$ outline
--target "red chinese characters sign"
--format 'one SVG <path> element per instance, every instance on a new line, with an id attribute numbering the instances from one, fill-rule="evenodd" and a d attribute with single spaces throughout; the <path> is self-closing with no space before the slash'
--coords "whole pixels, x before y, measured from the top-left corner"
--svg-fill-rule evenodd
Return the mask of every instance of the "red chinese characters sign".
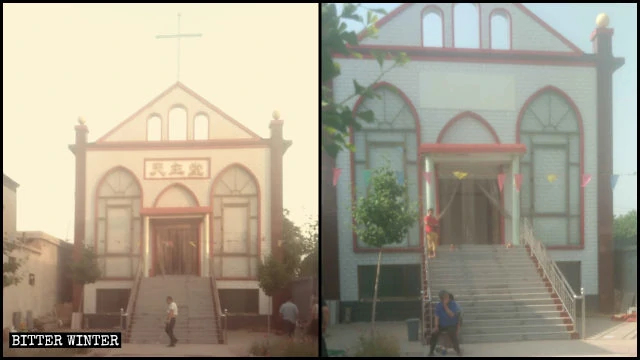
<path id="1" fill-rule="evenodd" d="M 203 158 L 196 159 L 145 159 L 144 163 L 145 179 L 208 179 L 210 176 L 209 159 Z"/>

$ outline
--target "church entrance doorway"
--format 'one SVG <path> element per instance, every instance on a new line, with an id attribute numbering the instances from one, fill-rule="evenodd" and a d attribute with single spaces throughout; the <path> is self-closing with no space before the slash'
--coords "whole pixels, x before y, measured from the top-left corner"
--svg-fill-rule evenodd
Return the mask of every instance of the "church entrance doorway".
<path id="1" fill-rule="evenodd" d="M 466 178 L 461 180 L 455 178 L 442 178 L 438 180 L 438 193 L 441 217 L 440 222 L 440 245 L 463 245 L 467 244 L 482 245 L 493 245 L 501 243 L 500 214 L 499 206 L 501 197 L 498 187 L 497 180 L 482 178 Z"/>
<path id="2" fill-rule="evenodd" d="M 154 224 L 153 230 L 154 255 L 153 272 L 155 276 L 174 275 L 194 275 L 198 276 L 200 272 L 200 256 L 199 222 L 184 220 L 182 221 L 160 221 Z"/>

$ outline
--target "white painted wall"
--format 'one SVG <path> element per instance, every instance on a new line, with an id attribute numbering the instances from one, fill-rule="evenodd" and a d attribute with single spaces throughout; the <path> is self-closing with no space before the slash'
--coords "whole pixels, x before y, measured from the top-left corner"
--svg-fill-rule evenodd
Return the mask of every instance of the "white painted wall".
<path id="1" fill-rule="evenodd" d="M 491 11 L 497 8 L 505 9 L 511 15 L 512 23 L 512 45 L 514 50 L 568 52 L 572 50 L 550 32 L 511 3 L 497 4 L 492 3 L 488 4 L 484 3 L 480 5 L 480 25 L 482 48 L 489 48 L 489 41 L 490 37 L 489 28 L 490 15 Z M 362 44 L 408 46 L 422 46 L 421 39 L 421 12 L 428 5 L 436 5 L 444 12 L 444 41 L 445 47 L 453 47 L 454 40 L 452 3 L 416 3 L 406 9 L 380 28 L 377 38 L 369 38 L 363 41 Z"/>

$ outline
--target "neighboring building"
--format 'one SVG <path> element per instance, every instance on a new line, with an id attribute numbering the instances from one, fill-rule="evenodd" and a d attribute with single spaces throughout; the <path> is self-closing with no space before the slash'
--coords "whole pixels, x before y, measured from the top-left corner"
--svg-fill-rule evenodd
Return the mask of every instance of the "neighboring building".
<path id="1" fill-rule="evenodd" d="M 520 4 L 475 4 L 480 26 L 472 29 L 479 40 L 479 49 L 454 48 L 454 4 L 405 3 L 378 22 L 378 37 L 365 39 L 355 50 L 365 55 L 360 59 L 335 54 L 342 73 L 331 83 L 337 103 L 353 94 L 353 80 L 369 85 L 380 75 L 380 66 L 368 53 L 373 50 L 407 53 L 411 62 L 386 74 L 374 87 L 380 99 L 366 100 L 355 98 L 347 102 L 352 108 L 373 110 L 381 123 L 367 124 L 351 135 L 356 152 L 342 151 L 335 160 L 323 158 L 323 215 L 322 247 L 323 294 L 329 300 L 339 300 L 341 309 L 350 308 L 355 312 L 370 303 L 377 258 L 376 249 L 370 249 L 353 233 L 351 208 L 356 198 L 365 195 L 368 172 L 390 160 L 391 166 L 408 185 L 411 198 L 420 202 L 420 217 L 403 243 L 385 250 L 380 283 L 394 298 L 382 296 L 382 301 L 397 302 L 395 309 L 405 308 L 409 301 L 419 312 L 423 233 L 421 220 L 429 207 L 446 213 L 441 220 L 442 244 L 520 244 L 520 223 L 523 218 L 532 221 L 536 237 L 543 241 L 575 290 L 584 287 L 590 305 L 599 302 L 602 311 L 611 311 L 613 304 L 612 190 L 609 181 L 612 171 L 612 73 L 623 65 L 624 59 L 613 57 L 611 45 L 613 31 L 603 22 L 592 34 L 595 55 L 585 53 Z M 492 22 L 496 16 L 506 19 L 507 50 L 492 48 Z M 424 46 L 422 30 L 426 20 L 438 22 L 443 37 L 436 46 Z M 336 187 L 331 186 L 333 167 L 343 169 Z M 467 173 L 467 177 L 460 181 L 453 176 L 454 170 Z M 581 187 L 584 174 L 594 174 L 587 186 Z M 520 192 L 514 184 L 517 173 L 522 175 Z M 500 191 L 498 183 L 499 174 L 504 174 L 504 187 Z M 547 181 L 550 174 L 557 175 L 557 181 Z"/>
<path id="2" fill-rule="evenodd" d="M 20 185 L 3 173 L 3 233 L 5 237 L 9 234 L 16 232 L 17 216 L 16 218 L 17 208 L 17 189 Z"/>
<path id="3" fill-rule="evenodd" d="M 16 244 L 16 248 L 7 255 L 3 255 L 3 263 L 13 261 L 22 261 L 17 273 L 21 279 L 18 284 L 3 288 L 3 328 L 13 326 L 18 327 L 22 324 L 31 325 L 27 318 L 34 319 L 52 313 L 56 304 L 71 301 L 70 281 L 66 267 L 69 263 L 71 244 L 42 232 L 16 232 L 16 190 L 19 185 L 3 173 L 3 245 Z"/>
<path id="4" fill-rule="evenodd" d="M 177 83 L 95 142 L 87 143 L 88 128 L 82 120 L 76 128 L 76 144 L 69 146 L 76 158 L 76 199 L 75 244 L 79 248 L 83 243 L 97 252 L 103 278 L 84 288 L 84 313 L 99 313 L 125 307 L 138 270 L 146 278 L 167 275 L 215 276 L 222 306 L 233 313 L 264 315 L 269 313 L 269 299 L 258 289 L 257 266 L 262 257 L 272 252 L 279 257 L 278 245 L 282 230 L 282 157 L 291 143 L 282 138 L 283 121 L 276 118 L 270 122 L 271 138 L 262 138 L 180 83 Z M 80 289 L 76 289 L 74 295 L 75 307 L 80 302 Z M 279 306 L 278 299 L 273 299 L 274 307 Z"/>

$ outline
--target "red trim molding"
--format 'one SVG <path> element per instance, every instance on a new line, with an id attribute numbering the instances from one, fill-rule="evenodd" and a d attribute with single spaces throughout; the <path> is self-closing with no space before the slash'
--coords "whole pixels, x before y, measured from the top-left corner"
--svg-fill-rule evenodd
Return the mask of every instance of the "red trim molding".
<path id="1" fill-rule="evenodd" d="M 431 143 L 429 144 L 421 144 L 419 150 L 421 154 L 426 153 L 502 153 L 507 153 L 522 154 L 526 153 L 526 146 L 523 144 L 503 144 L 499 143 L 493 144 L 461 144 Z"/>
<path id="2" fill-rule="evenodd" d="M 421 33 L 420 35 L 421 41 L 420 45 L 424 47 L 424 20 L 425 16 L 433 13 L 437 14 L 440 18 L 442 31 L 442 46 L 437 48 L 445 48 L 445 35 L 444 16 L 444 12 L 439 6 L 431 4 L 424 7 L 421 13 Z"/>
<path id="3" fill-rule="evenodd" d="M 156 208 L 161 198 L 166 192 L 172 188 L 180 188 L 184 190 L 189 194 L 196 204 L 196 207 L 200 207 L 200 205 L 197 197 L 193 191 L 185 185 L 181 183 L 174 183 L 164 188 L 158 195 L 154 201 L 153 206 L 153 208 Z"/>
<path id="4" fill-rule="evenodd" d="M 222 149 L 257 148 L 267 148 L 271 145 L 268 139 L 215 139 L 213 140 L 200 140 L 178 141 L 148 141 L 150 142 L 136 141 L 106 142 L 100 143 L 91 143 L 86 145 L 86 151 L 134 151 L 139 150 L 143 151 L 158 150 L 199 150 Z M 75 152 L 76 145 L 70 145 L 69 147 L 72 152 Z"/>
<path id="5" fill-rule="evenodd" d="M 416 140 L 416 144 L 420 144 L 420 136 L 421 132 L 420 119 L 417 110 L 407 95 L 397 87 L 387 82 L 379 82 L 371 86 L 373 90 L 386 87 L 392 90 L 399 95 L 408 106 L 415 121 Z M 351 190 L 351 195 L 352 204 L 356 203 L 355 167 L 355 155 L 351 151 L 350 156 Z M 422 251 L 423 238 L 424 234 L 420 231 L 419 247 L 403 247 L 383 249 L 383 252 L 397 253 L 398 252 L 415 252 Z M 358 247 L 356 234 L 354 229 L 352 233 L 352 244 L 354 253 L 365 253 L 378 252 L 378 249 L 360 248 Z M 424 212 L 422 199 L 423 197 L 423 187 L 420 185 L 418 190 L 420 219 L 422 218 Z M 359 97 L 353 108 L 354 117 L 365 98 Z M 423 168 L 423 164 L 418 160 L 418 171 L 417 178 L 419 184 Z M 354 131 L 350 127 L 350 142 L 354 144 Z M 355 219 L 352 217 L 353 228 L 355 229 Z"/>
<path id="6" fill-rule="evenodd" d="M 491 23 L 494 16 L 503 16 L 508 22 L 509 46 L 508 50 L 512 51 L 513 47 L 513 26 L 511 14 L 506 9 L 502 8 L 495 8 L 490 12 L 488 20 L 489 21 L 488 25 L 489 33 L 489 49 L 492 49 L 492 27 Z"/>
<path id="7" fill-rule="evenodd" d="M 436 141 L 437 143 L 441 143 L 446 133 L 455 123 L 459 121 L 467 118 L 471 118 L 477 121 L 485 127 L 489 132 L 492 136 L 496 144 L 500 144 L 500 140 L 494 128 L 490 124 L 490 123 L 477 113 L 470 111 L 466 111 L 457 115 L 453 118 L 448 121 L 445 125 L 440 132 Z"/>
<path id="8" fill-rule="evenodd" d="M 151 101 L 146 105 L 122 122 L 99 139 L 98 138 L 97 143 L 101 143 L 106 142 L 109 136 L 110 136 L 120 129 L 126 124 L 132 121 L 152 106 L 161 99 L 166 96 L 172 91 L 177 88 L 180 88 L 188 94 L 202 103 L 212 111 L 220 115 L 234 125 L 246 132 L 251 138 L 257 139 L 261 138 L 258 135 L 216 107 L 187 87 L 181 83 L 177 82 Z"/>
<path id="9" fill-rule="evenodd" d="M 580 154 L 579 158 L 580 164 L 579 179 L 581 179 L 584 172 L 584 134 L 582 117 L 579 109 L 573 100 L 562 90 L 552 85 L 548 85 L 540 89 L 530 96 L 521 108 L 516 125 L 516 142 L 520 144 L 520 128 L 522 120 L 526 111 L 530 105 L 537 97 L 546 92 L 551 91 L 562 97 L 572 109 L 576 115 L 576 119 L 578 123 L 579 133 Z M 584 249 L 585 242 L 584 235 L 585 231 L 584 224 L 584 188 L 579 184 L 575 184 L 576 186 L 580 186 L 580 245 L 551 246 L 547 246 L 548 249 L 553 250 L 580 250 Z"/>
<path id="10" fill-rule="evenodd" d="M 155 207 L 149 208 L 143 208 L 140 210 L 140 214 L 146 216 L 179 215 L 187 215 L 194 214 L 205 215 L 211 212 L 212 208 L 209 206 L 200 206 L 196 207 L 163 207 L 159 208 Z"/>

